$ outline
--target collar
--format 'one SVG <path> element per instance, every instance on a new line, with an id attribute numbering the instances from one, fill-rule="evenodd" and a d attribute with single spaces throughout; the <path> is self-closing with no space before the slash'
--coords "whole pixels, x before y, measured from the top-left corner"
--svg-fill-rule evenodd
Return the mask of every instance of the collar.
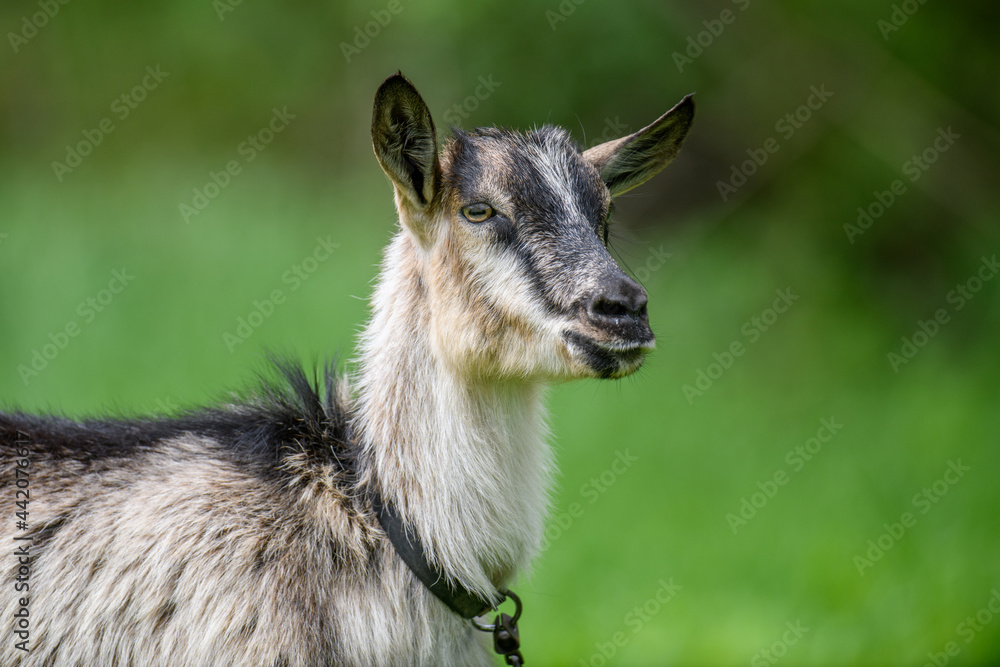
<path id="1" fill-rule="evenodd" d="M 449 582 L 444 572 L 427 559 L 425 550 L 415 531 L 408 530 L 392 506 L 384 502 L 380 494 L 372 492 L 371 499 L 373 509 L 387 537 L 400 557 L 420 581 L 440 600 L 454 612 L 463 618 L 469 620 L 476 629 L 493 634 L 494 652 L 505 657 L 505 664 L 517 667 L 523 665 L 517 622 L 521 613 L 521 601 L 510 589 L 498 591 L 499 600 L 497 604 L 473 592 L 457 582 Z M 496 609 L 499 603 L 508 598 L 514 601 L 516 608 L 513 618 L 504 613 L 499 614 L 492 624 L 484 624 L 475 618 Z"/>
<path id="2" fill-rule="evenodd" d="M 482 597 L 457 582 L 449 582 L 444 572 L 429 561 L 421 541 L 412 529 L 407 529 L 399 515 L 391 505 L 384 502 L 380 494 L 374 492 L 371 498 L 374 511 L 386 535 L 400 557 L 407 565 L 416 577 L 440 600 L 454 612 L 465 619 L 470 619 L 484 614 L 496 607 L 492 601 Z"/>

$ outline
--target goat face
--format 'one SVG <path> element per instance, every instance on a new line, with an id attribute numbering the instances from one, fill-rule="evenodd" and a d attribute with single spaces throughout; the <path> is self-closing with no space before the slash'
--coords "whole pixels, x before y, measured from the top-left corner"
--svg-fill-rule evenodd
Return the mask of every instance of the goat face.
<path id="1" fill-rule="evenodd" d="M 436 353 L 466 375 L 498 378 L 565 379 L 580 377 L 622 377 L 635 371 L 655 342 L 646 311 L 647 292 L 620 269 L 606 249 L 611 198 L 647 180 L 674 158 L 692 121 L 694 104 L 687 98 L 650 126 L 631 135 L 581 152 L 563 129 L 548 126 L 526 133 L 494 128 L 461 132 L 439 152 L 429 110 L 411 84 L 398 73 L 383 83 L 376 96 L 372 130 L 376 157 L 394 184 L 401 223 L 416 247 L 412 255 L 418 263 Z"/>

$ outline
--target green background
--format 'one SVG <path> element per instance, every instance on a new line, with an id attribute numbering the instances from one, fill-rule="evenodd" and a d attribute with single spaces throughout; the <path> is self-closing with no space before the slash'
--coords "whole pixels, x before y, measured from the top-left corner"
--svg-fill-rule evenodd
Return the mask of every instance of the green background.
<path id="1" fill-rule="evenodd" d="M 169 411 L 210 401 L 250 381 L 268 347 L 309 361 L 351 356 L 381 252 L 395 225 L 390 186 L 371 155 L 369 125 L 373 92 L 387 75 L 401 68 L 425 96 L 443 135 L 456 116 L 463 126 L 564 124 L 586 145 L 644 126 L 689 92 L 696 92 L 697 118 L 685 149 L 670 169 L 621 199 L 616 216 L 616 257 L 646 284 L 658 349 L 639 374 L 619 382 L 580 382 L 552 388 L 549 409 L 560 471 L 547 549 L 517 588 L 527 604 L 521 632 L 528 664 L 880 664 L 986 664 L 1000 659 L 1000 590 L 998 348 L 1000 281 L 970 282 L 1000 247 L 997 8 L 994 2 L 697 2 L 517 1 L 487 5 L 441 1 L 239 4 L 186 0 L 135 3 L 71 0 L 35 32 L 24 26 L 46 3 L 16 0 L 0 6 L 0 374 L 0 405 L 69 413 Z M 228 349 L 224 337 L 276 288 L 286 297 L 245 342 Z M 179 211 L 232 159 L 241 171 L 189 222 Z M 294 118 L 251 163 L 238 147 L 284 107 Z M 70 173 L 52 168 L 105 119 L 115 126 Z M 282 276 L 312 255 L 319 237 L 339 245 L 295 290 Z M 123 119 L 120 96 L 141 84 L 149 66 L 167 74 Z M 843 426 L 802 465 L 785 456 L 817 436 L 824 418 Z M 35 376 L 19 371 L 69 326 L 75 332 Z M 86 307 L 121 269 L 135 278 L 97 312 Z M 891 199 L 864 233 L 849 232 L 860 212 Z M 767 312 L 780 289 L 799 298 L 774 320 Z M 922 344 L 906 363 L 890 363 L 905 338 Z M 935 160 L 915 179 L 907 162 L 927 149 Z M 701 396 L 683 392 L 701 372 L 716 376 Z M 953 289 L 979 287 L 958 309 Z M 934 139 L 949 129 L 955 139 L 937 152 Z M 813 88 L 833 95 L 808 109 Z M 918 334 L 941 308 L 945 322 Z M 960 478 L 946 473 L 951 463 L 969 468 Z M 725 358 L 732 343 L 744 343 L 741 356 Z M 663 582 L 680 587 L 665 605 Z"/>

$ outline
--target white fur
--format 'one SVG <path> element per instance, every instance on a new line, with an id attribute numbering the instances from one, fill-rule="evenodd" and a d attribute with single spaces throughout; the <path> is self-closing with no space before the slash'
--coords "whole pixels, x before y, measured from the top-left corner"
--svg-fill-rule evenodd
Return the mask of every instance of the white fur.
<path id="1" fill-rule="evenodd" d="M 359 397 L 356 422 L 380 489 L 418 533 L 438 565 L 472 590 L 489 598 L 532 558 L 541 543 L 551 466 L 549 449 L 546 443 L 541 383 L 535 379 L 492 381 L 466 375 L 435 353 L 431 332 L 449 323 L 432 321 L 428 304 L 414 300 L 418 257 L 409 234 L 402 232 L 390 244 L 373 304 L 373 316 L 361 340 L 357 385 Z"/>

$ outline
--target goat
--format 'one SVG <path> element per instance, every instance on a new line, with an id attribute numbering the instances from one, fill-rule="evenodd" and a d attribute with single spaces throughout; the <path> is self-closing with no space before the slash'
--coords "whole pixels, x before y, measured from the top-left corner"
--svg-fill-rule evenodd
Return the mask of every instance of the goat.
<path id="1" fill-rule="evenodd" d="M 388 246 L 351 377 L 337 377 L 329 366 L 315 379 L 286 361 L 254 391 L 216 407 L 150 419 L 75 419 L 0 412 L 0 487 L 23 508 L 23 523 L 2 522 L 2 540 L 16 551 L 0 564 L 3 577 L 1 665 L 299 665 L 493 664 L 483 635 L 430 589 L 442 584 L 493 607 L 505 597 L 507 585 L 540 548 L 553 462 L 546 440 L 542 399 L 546 384 L 578 378 L 620 378 L 637 370 L 654 345 L 644 288 L 624 274 L 607 250 L 611 199 L 652 177 L 675 157 L 694 117 L 690 96 L 643 130 L 583 151 L 560 128 L 458 130 L 440 150 L 429 109 L 412 84 L 398 72 L 382 83 L 375 96 L 372 131 L 375 156 L 393 185 L 400 228 Z M 434 581 L 425 582 L 388 529 L 393 521 L 421 552 Z"/>

